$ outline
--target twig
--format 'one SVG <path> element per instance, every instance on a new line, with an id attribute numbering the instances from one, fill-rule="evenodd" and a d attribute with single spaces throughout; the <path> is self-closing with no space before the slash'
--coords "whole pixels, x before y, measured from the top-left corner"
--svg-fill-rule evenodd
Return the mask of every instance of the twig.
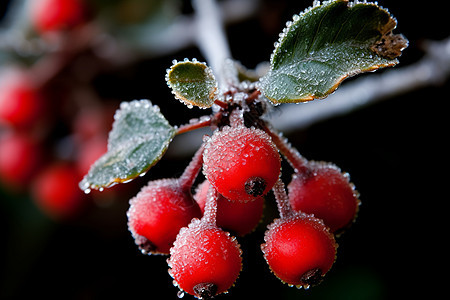
<path id="1" fill-rule="evenodd" d="M 177 135 L 184 133 L 201 128 L 209 126 L 211 126 L 212 122 L 212 118 L 208 118 L 204 120 L 195 120 L 194 122 L 180 126 L 177 130 Z"/>
<path id="2" fill-rule="evenodd" d="M 204 55 L 208 63 L 212 69 L 219 83 L 219 87 L 225 85 L 225 80 L 222 69 L 226 59 L 231 58 L 231 54 L 228 42 L 225 35 L 222 18 L 218 5 L 214 0 L 193 0 L 192 3 L 196 12 L 197 22 L 197 44 Z"/>
<path id="3" fill-rule="evenodd" d="M 147 37 L 144 39 L 140 39 L 138 45 L 139 50 L 119 42 L 114 36 L 105 33 L 100 36 L 98 44 L 99 51 L 107 51 L 109 59 L 117 65 L 126 65 L 143 58 L 154 58 L 167 55 L 195 45 L 198 39 L 196 16 L 178 16 L 171 24 L 160 31 L 156 32 L 151 28 L 150 32 L 145 32 L 145 28 L 140 29 L 139 35 Z M 47 51 L 47 45 L 38 38 L 30 40 L 26 37 L 29 24 L 25 21 L 29 19 L 25 17 L 28 12 L 27 5 L 30 0 L 14 0 L 9 8 L 5 17 L 0 25 L 0 50 L 16 52 L 23 55 L 39 55 Z M 226 24 L 236 23 L 247 19 L 256 14 L 259 7 L 259 0 L 229 0 L 218 3 L 221 20 Z"/>

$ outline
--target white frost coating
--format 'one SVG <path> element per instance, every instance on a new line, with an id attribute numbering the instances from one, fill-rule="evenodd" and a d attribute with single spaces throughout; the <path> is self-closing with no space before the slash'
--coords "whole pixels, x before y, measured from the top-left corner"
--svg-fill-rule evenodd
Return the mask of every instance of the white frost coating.
<path id="1" fill-rule="evenodd" d="M 201 62 L 194 58 L 190 60 L 186 58 L 182 61 L 178 62 L 177 60 L 173 60 L 170 68 L 166 69 L 166 73 L 165 78 L 167 84 L 175 98 L 185 105 L 190 109 L 192 109 L 194 105 L 202 109 L 210 108 L 208 106 L 204 106 L 202 101 L 198 101 L 198 99 L 202 99 L 206 96 L 212 99 L 218 99 L 218 85 L 212 70 L 205 62 Z M 196 88 L 194 86 L 185 87 L 176 83 L 170 83 L 170 75 L 173 70 L 180 64 L 187 64 L 185 63 L 199 64 L 205 67 L 204 71 L 206 79 L 202 84 L 208 84 L 208 95 L 204 95 L 204 90 L 203 94 L 199 94 L 191 99 L 191 97 L 184 98 L 183 94 L 186 94 L 186 89 L 189 95 Z"/>
<path id="2" fill-rule="evenodd" d="M 214 264 L 224 264 L 231 263 L 233 266 L 238 260 L 242 269 L 242 251 L 235 237 L 217 227 L 216 225 L 194 218 L 188 226 L 181 229 L 170 251 L 170 258 L 168 259 L 169 271 L 170 276 L 174 279 L 174 285 L 182 289 L 176 281 L 179 277 L 181 272 L 185 275 L 194 273 L 199 269 L 206 268 L 215 268 Z M 240 270 L 235 270 L 238 273 L 229 275 L 238 277 Z M 223 251 L 216 251 L 221 248 Z M 218 291 L 220 293 L 227 291 Z"/>
<path id="3" fill-rule="evenodd" d="M 273 167 L 275 161 L 280 159 L 277 149 L 273 143 L 271 138 L 264 131 L 253 128 L 247 128 L 243 126 L 233 127 L 226 126 L 219 130 L 215 131 L 211 138 L 207 141 L 203 158 L 204 162 L 203 167 L 203 172 L 214 187 L 225 197 L 243 202 L 253 200 L 252 196 L 243 194 L 244 184 L 247 179 L 244 175 L 238 178 L 234 177 L 237 171 L 240 175 L 245 169 L 246 175 L 250 174 L 251 166 L 267 164 L 267 168 Z M 218 189 L 219 183 L 228 178 L 232 178 L 235 180 L 230 180 L 227 185 L 228 190 L 224 190 Z M 250 167 L 240 168 L 248 164 Z M 267 184 L 274 184 L 272 182 Z"/>
<path id="4" fill-rule="evenodd" d="M 277 42 L 275 42 L 275 47 L 273 52 L 271 55 L 270 60 L 271 64 L 274 56 L 277 51 L 279 51 L 279 46 L 283 44 L 287 34 L 292 30 L 296 30 L 298 26 L 298 21 L 306 14 L 311 12 L 312 14 L 316 13 L 313 10 L 323 5 L 327 5 L 331 3 L 337 1 L 335 0 L 323 1 L 323 2 L 315 0 L 312 6 L 307 8 L 299 14 L 294 14 L 291 21 L 286 22 L 286 26 L 280 34 L 279 38 Z M 348 4 L 349 7 L 352 7 L 357 4 L 361 3 L 360 1 L 349 1 Z M 367 4 L 373 4 L 377 5 L 377 2 L 373 3 L 365 1 L 361 2 Z M 385 8 L 379 7 L 388 13 L 389 13 Z"/>

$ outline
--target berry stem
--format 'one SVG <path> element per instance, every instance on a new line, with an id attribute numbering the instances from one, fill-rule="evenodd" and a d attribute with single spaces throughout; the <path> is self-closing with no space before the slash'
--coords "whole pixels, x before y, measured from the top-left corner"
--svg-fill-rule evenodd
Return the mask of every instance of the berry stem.
<path id="1" fill-rule="evenodd" d="M 277 207 L 281 218 L 285 218 L 289 216 L 293 213 L 293 211 L 290 204 L 288 195 L 287 195 L 283 181 L 279 178 L 277 182 L 275 184 L 272 189 L 277 202 Z"/>
<path id="2" fill-rule="evenodd" d="M 253 91 L 251 94 L 249 94 L 245 100 L 246 100 L 247 104 L 249 104 L 256 100 L 261 94 L 262 93 L 258 90 Z"/>
<path id="3" fill-rule="evenodd" d="M 219 106 L 223 109 L 225 109 L 229 106 L 228 105 L 227 103 L 222 101 L 218 99 L 217 98 L 214 102 L 214 104 L 218 105 Z"/>
<path id="4" fill-rule="evenodd" d="M 307 165 L 307 160 L 288 142 L 287 138 L 283 137 L 280 133 L 276 132 L 273 128 L 269 128 L 268 124 L 264 124 L 263 129 L 272 139 L 273 142 L 277 147 L 282 154 L 288 161 L 294 169 L 296 173 L 301 173 L 307 170 L 306 163 Z"/>
<path id="5" fill-rule="evenodd" d="M 176 133 L 177 135 L 197 129 L 209 126 L 211 126 L 212 122 L 212 119 L 210 118 L 206 118 L 208 119 L 200 120 L 199 120 L 196 122 L 191 123 L 183 125 L 178 128 Z"/>
<path id="6" fill-rule="evenodd" d="M 186 191 L 190 191 L 199 172 L 202 166 L 203 162 L 203 153 L 205 147 L 203 143 L 194 155 L 191 161 L 184 171 L 182 175 L 179 178 L 179 183 L 182 189 Z"/>
<path id="7" fill-rule="evenodd" d="M 208 193 L 205 205 L 204 214 L 202 218 L 202 221 L 208 224 L 212 225 L 216 225 L 217 215 L 217 209 L 218 193 L 212 185 L 210 185 L 208 191 Z"/>

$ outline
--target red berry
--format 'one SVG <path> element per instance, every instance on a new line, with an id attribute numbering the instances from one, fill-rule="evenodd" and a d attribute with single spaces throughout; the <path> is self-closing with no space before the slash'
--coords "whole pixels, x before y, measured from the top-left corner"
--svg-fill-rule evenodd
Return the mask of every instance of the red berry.
<path id="1" fill-rule="evenodd" d="M 308 214 L 314 214 L 315 217 L 322 219 L 332 232 L 342 229 L 351 224 L 355 217 L 358 209 L 359 200 L 358 195 L 353 186 L 350 182 L 347 174 L 343 174 L 339 168 L 331 164 L 314 162 L 308 162 L 306 166 L 306 171 L 294 175 L 292 181 L 288 186 L 290 203 L 293 209 L 297 211 L 301 211 Z"/>
<path id="2" fill-rule="evenodd" d="M 197 204 L 193 199 L 191 193 L 187 190 L 182 188 L 178 179 L 162 179 L 160 180 L 152 181 L 139 192 L 134 198 L 130 200 L 130 207 L 127 213 L 128 219 L 128 226 L 137 244 L 143 253 L 168 254 L 171 247 L 178 233 L 181 228 L 187 226 L 194 217 L 201 217 L 201 211 Z"/>
<path id="3" fill-rule="evenodd" d="M 252 201 L 244 202 L 230 201 L 221 195 L 218 195 L 217 204 L 217 226 L 224 229 L 235 233 L 240 236 L 243 236 L 253 231 L 260 221 L 263 213 L 264 203 L 264 197 L 259 197 Z M 200 207 L 203 214 L 208 192 L 210 185 L 208 181 L 204 181 L 197 189 L 194 199 L 196 200 Z"/>
<path id="4" fill-rule="evenodd" d="M 73 166 L 66 164 L 54 164 L 42 171 L 33 182 L 32 191 L 33 198 L 40 209 L 46 213 L 49 216 L 56 219 L 67 219 L 76 216 L 81 210 L 85 204 L 85 196 L 82 191 L 78 188 L 78 183 L 80 179 L 77 171 Z"/>
<path id="5" fill-rule="evenodd" d="M 203 171 L 208 180 L 220 194 L 232 201 L 250 201 L 266 194 L 272 187 L 279 177 L 281 166 L 281 160 L 277 149 L 268 135 L 262 130 L 240 126 L 238 127 L 230 127 L 226 126 L 221 130 L 215 132 L 205 146 Z"/>
<path id="6" fill-rule="evenodd" d="M 177 237 L 173 247 L 170 251 L 169 273 L 174 279 L 179 288 L 186 292 L 199 298 L 210 298 L 216 295 L 227 291 L 234 283 L 238 277 L 242 267 L 241 251 L 239 245 L 236 240 L 227 233 L 215 226 L 204 222 L 201 220 L 195 219 L 189 226 L 182 229 Z"/>
<path id="7" fill-rule="evenodd" d="M 16 188 L 22 187 L 28 183 L 38 170 L 42 162 L 42 150 L 40 145 L 30 137 L 24 134 L 10 133 L 0 137 L 0 179 L 5 183 Z"/>
<path id="8" fill-rule="evenodd" d="M 0 123 L 5 123 L 15 127 L 28 127 L 34 124 L 43 111 L 44 101 L 42 94 L 34 85 L 30 78 L 20 71 L 9 71 L 2 74 L 0 82 Z"/>
<path id="9" fill-rule="evenodd" d="M 79 0 L 34 0 L 33 6 L 31 12 L 32 13 L 31 18 L 36 30 L 42 33 L 70 29 L 85 22 L 86 18 L 87 10 L 85 1 Z"/>
<path id="10" fill-rule="evenodd" d="M 261 247 L 265 258 L 269 266 L 273 272 L 279 279 L 288 284 L 306 288 L 312 285 L 318 284 L 331 267 L 334 262 L 337 248 L 334 237 L 320 219 L 315 218 L 311 215 L 301 214 L 293 214 L 286 218 L 277 219 L 269 226 L 265 236 L 265 243 Z"/>

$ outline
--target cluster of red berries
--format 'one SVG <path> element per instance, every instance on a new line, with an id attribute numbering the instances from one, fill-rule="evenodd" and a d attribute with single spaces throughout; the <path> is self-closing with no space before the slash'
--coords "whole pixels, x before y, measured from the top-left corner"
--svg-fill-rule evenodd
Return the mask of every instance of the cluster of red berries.
<path id="1" fill-rule="evenodd" d="M 319 283 L 334 263 L 337 247 L 334 234 L 347 228 L 355 219 L 359 204 L 358 195 L 346 174 L 332 164 L 307 161 L 261 118 L 265 100 L 254 90 L 242 92 L 240 96 L 228 102 L 216 101 L 219 110 L 212 116 L 211 124 L 215 129 L 211 137 L 205 137 L 203 143 L 182 175 L 175 179 L 164 179 L 152 181 L 130 200 L 130 207 L 127 214 L 129 229 L 138 246 L 144 254 L 159 254 L 168 255 L 169 274 L 173 277 L 175 285 L 182 291 L 203 299 L 228 291 L 238 277 L 242 266 L 241 250 L 236 237 L 230 234 L 242 237 L 252 232 L 261 221 L 265 196 L 272 190 L 281 216 L 268 226 L 261 249 L 270 268 L 277 277 L 289 285 L 306 288 Z M 292 166 L 293 176 L 287 192 L 281 178 L 281 153 Z M 205 180 L 192 189 L 201 169 Z"/>
<path id="2" fill-rule="evenodd" d="M 78 190 L 78 182 L 88 170 L 90 166 L 106 149 L 106 135 L 112 123 L 112 112 L 102 108 L 95 110 L 88 110 L 76 107 L 72 87 L 62 84 L 57 75 L 47 76 L 54 65 L 44 64 L 50 61 L 59 61 L 57 50 L 42 53 L 42 57 L 29 67 L 22 67 L 19 62 L 14 61 L 11 65 L 2 67 L 0 78 L 0 184 L 15 193 L 29 190 L 38 207 L 51 217 L 58 219 L 65 219 L 76 215 L 86 203 L 86 197 Z M 83 0 L 30 0 L 29 16 L 32 29 L 47 43 L 49 48 L 58 47 L 61 39 L 69 36 L 87 21 L 88 9 Z M 62 77 L 71 75 L 67 71 Z"/>

